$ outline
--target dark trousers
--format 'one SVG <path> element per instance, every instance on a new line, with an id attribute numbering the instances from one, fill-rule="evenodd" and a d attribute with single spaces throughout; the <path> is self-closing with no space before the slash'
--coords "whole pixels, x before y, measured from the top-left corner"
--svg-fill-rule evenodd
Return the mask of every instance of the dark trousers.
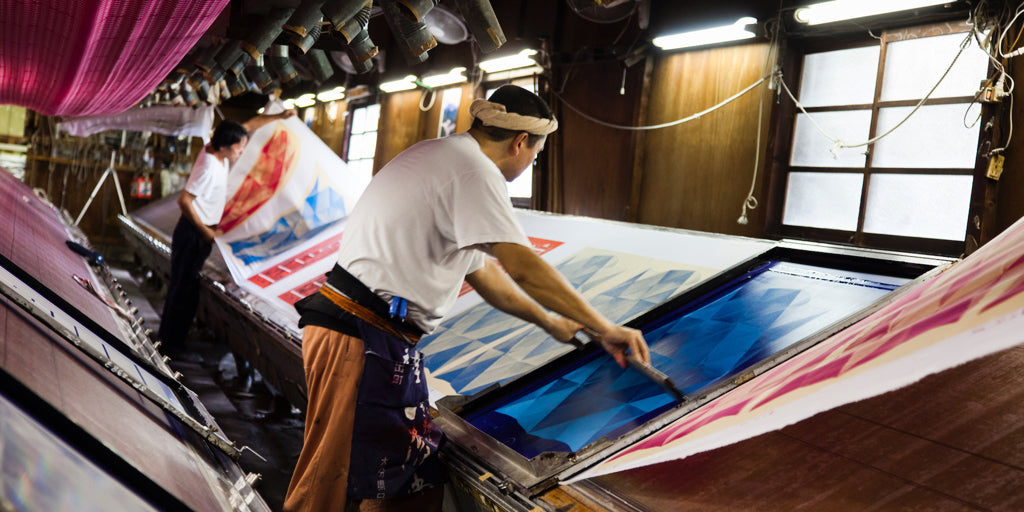
<path id="1" fill-rule="evenodd" d="M 190 328 L 198 306 L 200 286 L 199 274 L 212 249 L 212 243 L 205 241 L 197 228 L 185 218 L 181 216 L 174 230 L 172 239 L 170 280 L 161 318 L 159 337 L 165 348 L 176 349 L 183 349 L 186 336 Z"/>

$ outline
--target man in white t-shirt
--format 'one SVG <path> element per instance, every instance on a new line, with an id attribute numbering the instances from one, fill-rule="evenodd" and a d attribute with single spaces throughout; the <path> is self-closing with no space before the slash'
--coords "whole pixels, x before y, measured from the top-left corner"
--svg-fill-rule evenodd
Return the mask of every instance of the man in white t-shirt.
<path id="1" fill-rule="evenodd" d="M 430 419 L 422 360 L 414 345 L 420 335 L 432 331 L 455 300 L 464 278 L 493 307 L 538 325 L 560 342 L 569 342 L 578 330 L 586 327 L 624 367 L 626 351 L 649 363 L 648 349 L 639 330 L 617 326 L 593 309 L 554 268 L 536 255 L 515 216 L 505 186 L 533 163 L 557 123 L 544 101 L 526 89 L 504 85 L 486 101 L 477 99 L 469 109 L 475 120 L 469 132 L 421 142 L 396 157 L 374 177 L 347 221 L 337 263 L 321 290 L 297 303 L 303 329 L 303 354 L 309 402 L 306 413 L 304 444 L 286 496 L 285 511 L 343 510 L 359 503 L 374 510 L 441 510 L 443 473 L 435 457 L 441 433 Z"/>
<path id="2" fill-rule="evenodd" d="M 164 304 L 158 336 L 162 343 L 162 352 L 175 359 L 185 357 L 184 342 L 195 315 L 198 304 L 200 287 L 199 274 L 212 249 L 213 238 L 219 234 L 215 228 L 221 218 L 226 201 L 226 189 L 229 166 L 240 157 L 246 146 L 249 133 L 274 120 L 285 119 L 295 115 L 295 110 L 287 110 L 278 114 L 257 116 L 244 123 L 228 120 L 222 121 L 214 131 L 209 143 L 200 151 L 185 186 L 177 201 L 182 214 L 173 232 L 171 250 L 171 273 Z"/>

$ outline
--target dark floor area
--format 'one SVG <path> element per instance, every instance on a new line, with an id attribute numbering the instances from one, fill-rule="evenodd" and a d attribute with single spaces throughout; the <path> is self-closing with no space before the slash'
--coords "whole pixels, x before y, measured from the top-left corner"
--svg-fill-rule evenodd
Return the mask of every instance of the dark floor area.
<path id="1" fill-rule="evenodd" d="M 247 370 L 244 360 L 237 362 L 225 344 L 215 339 L 210 331 L 196 322 L 190 332 L 186 345 L 187 352 L 169 363 L 175 370 L 181 372 L 183 384 L 197 394 L 200 400 L 214 417 L 227 438 L 258 453 L 265 461 L 246 449 L 238 463 L 245 471 L 262 475 L 255 487 L 272 510 L 281 510 L 288 484 L 302 444 L 303 418 L 301 411 L 294 409 L 265 385 L 256 373 Z M 158 330 L 165 289 L 164 284 L 145 275 L 145 270 L 131 263 L 110 263 L 112 270 L 145 321 L 145 326 L 154 332 Z"/>

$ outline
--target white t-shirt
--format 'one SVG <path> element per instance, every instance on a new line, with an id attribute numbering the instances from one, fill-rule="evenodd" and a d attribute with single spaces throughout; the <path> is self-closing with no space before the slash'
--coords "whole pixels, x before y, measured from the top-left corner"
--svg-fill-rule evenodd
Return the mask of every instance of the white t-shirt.
<path id="1" fill-rule="evenodd" d="M 204 147 L 197 158 L 185 186 L 185 190 L 194 195 L 193 207 L 202 223 L 208 226 L 219 224 L 226 202 L 226 192 L 228 169 L 226 163 L 207 152 Z"/>
<path id="2" fill-rule="evenodd" d="M 530 246 L 529 241 L 515 217 L 504 178 L 495 164 L 483 154 L 474 138 L 466 132 L 444 138 L 420 142 L 402 153 L 380 170 L 371 181 L 350 216 L 342 237 L 338 263 L 386 301 L 397 295 L 408 300 L 408 318 L 426 332 L 431 332 L 456 299 L 464 277 L 483 267 L 485 255 L 477 245 L 506 242 Z"/>

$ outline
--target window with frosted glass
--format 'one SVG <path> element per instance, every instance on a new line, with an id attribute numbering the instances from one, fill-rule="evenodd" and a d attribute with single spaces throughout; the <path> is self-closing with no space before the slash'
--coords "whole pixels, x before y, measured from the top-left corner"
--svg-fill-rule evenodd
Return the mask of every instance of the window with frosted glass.
<path id="1" fill-rule="evenodd" d="M 378 123 L 379 123 L 380 107 L 379 103 L 363 107 L 351 110 L 351 122 L 347 155 L 347 161 L 349 168 L 368 179 L 372 176 L 373 159 L 375 155 Z"/>
<path id="2" fill-rule="evenodd" d="M 863 178 L 862 174 L 798 172 L 794 172 L 789 175 L 787 186 L 787 199 L 782 220 L 786 224 L 809 227 L 853 231 L 857 226 Z"/>
<path id="3" fill-rule="evenodd" d="M 868 104 L 873 103 L 879 55 L 879 46 L 848 49 L 831 52 L 806 55 L 800 85 L 800 101 L 806 107 L 814 107 L 844 104 Z"/>
<path id="4" fill-rule="evenodd" d="M 785 201 L 781 210 L 782 235 L 805 237 L 827 236 L 830 240 L 846 239 L 847 234 L 825 234 L 804 229 L 811 228 L 855 233 L 851 240 L 857 245 L 885 244 L 885 248 L 915 249 L 923 238 L 934 241 L 925 246 L 954 252 L 956 246 L 937 243 L 962 242 L 966 239 L 978 154 L 984 154 L 981 137 L 981 105 L 973 100 L 982 82 L 988 78 L 989 58 L 967 32 L 930 35 L 951 30 L 948 25 L 886 33 L 864 46 L 804 54 L 797 98 L 805 109 L 794 113 Z M 839 148 L 834 139 L 855 147 Z M 796 79 L 786 79 L 791 88 Z"/>
<path id="5" fill-rule="evenodd" d="M 885 69 L 881 90 L 881 101 L 918 100 L 924 97 L 949 68 L 949 73 L 932 94 L 931 98 L 973 96 L 979 88 L 980 81 L 985 79 L 989 62 L 985 52 L 978 48 L 976 40 L 971 37 L 967 48 L 957 57 L 961 45 L 968 36 L 965 32 L 945 35 L 891 42 L 887 47 Z M 957 61 L 950 67 L 955 57 Z"/>
<path id="6" fill-rule="evenodd" d="M 966 231 L 973 177 L 966 175 L 926 175 L 878 174 L 873 176 L 867 202 L 864 230 L 870 233 L 886 234 L 952 240 L 963 240 Z"/>
<path id="7" fill-rule="evenodd" d="M 966 113 L 972 115 L 968 110 L 969 103 L 959 104 L 923 106 L 912 117 L 906 118 L 914 107 L 892 107 L 879 109 L 878 120 L 878 131 L 883 134 L 905 118 L 905 123 L 874 145 L 873 167 L 892 168 L 927 168 L 966 169 L 974 167 L 979 136 L 978 127 L 968 128 L 963 121 Z M 977 116 L 975 109 L 972 117 Z"/>
<path id="8" fill-rule="evenodd" d="M 866 140 L 869 133 L 871 114 L 870 109 L 838 112 L 822 112 L 814 114 L 797 114 L 794 132 L 794 141 L 790 164 L 794 166 L 811 167 L 864 167 L 866 162 L 866 148 L 843 148 L 833 152 L 834 142 L 822 135 L 823 131 L 843 141 L 859 141 Z"/>

